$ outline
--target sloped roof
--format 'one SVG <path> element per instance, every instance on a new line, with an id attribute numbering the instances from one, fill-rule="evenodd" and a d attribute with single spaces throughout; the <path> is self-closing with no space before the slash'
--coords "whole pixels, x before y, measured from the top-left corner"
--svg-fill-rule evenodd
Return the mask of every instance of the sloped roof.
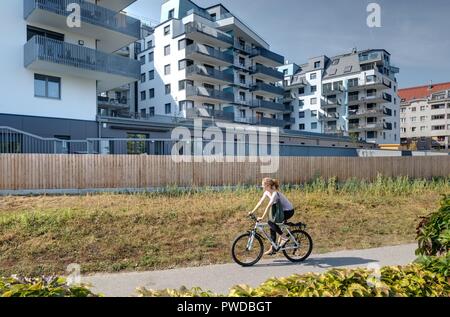
<path id="1" fill-rule="evenodd" d="M 445 83 L 433 84 L 432 84 L 430 90 L 430 85 L 426 85 L 402 89 L 397 90 L 400 97 L 403 101 L 409 101 L 417 99 L 422 99 L 426 98 L 432 94 L 442 91 L 449 90 L 450 88 L 450 82 Z"/>

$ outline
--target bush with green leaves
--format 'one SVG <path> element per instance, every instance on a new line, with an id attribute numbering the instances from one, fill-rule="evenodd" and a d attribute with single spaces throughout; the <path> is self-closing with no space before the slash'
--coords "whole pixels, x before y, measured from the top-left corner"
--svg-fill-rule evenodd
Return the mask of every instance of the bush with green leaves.
<path id="1" fill-rule="evenodd" d="M 450 281 L 450 252 L 443 256 L 423 256 L 419 257 L 416 261 L 416 263 L 421 265 L 427 270 L 441 275 L 445 277 Z"/>
<path id="2" fill-rule="evenodd" d="M 430 256 L 441 256 L 447 254 L 450 248 L 450 195 L 446 195 L 441 203 L 441 207 L 437 212 L 433 213 L 428 216 L 423 218 L 417 229 L 417 239 L 419 246 L 416 252 L 417 255 Z"/>
<path id="3" fill-rule="evenodd" d="M 443 275 L 427 270 L 422 264 L 414 264 L 404 267 L 382 267 L 379 277 L 371 270 L 363 269 L 334 269 L 322 274 L 316 274 L 294 275 L 288 278 L 272 279 L 255 288 L 243 285 L 232 288 L 228 296 L 233 297 L 450 297 L 450 284 Z M 174 290 L 153 291 L 144 289 L 137 290 L 141 297 L 200 297 L 223 296 L 196 288 L 189 290 L 184 288 L 178 291 Z"/>
<path id="4" fill-rule="evenodd" d="M 52 277 L 30 278 L 13 276 L 8 278 L 0 278 L 0 297 L 98 297 L 99 295 L 94 294 L 84 285 L 68 285 L 65 279 L 60 277 Z"/>

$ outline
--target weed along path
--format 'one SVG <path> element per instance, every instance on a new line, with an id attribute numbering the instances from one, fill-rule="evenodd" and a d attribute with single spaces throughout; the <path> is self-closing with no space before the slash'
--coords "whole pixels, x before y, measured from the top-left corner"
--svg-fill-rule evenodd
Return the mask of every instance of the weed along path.
<path id="1" fill-rule="evenodd" d="M 81 282 L 91 284 L 94 292 L 100 292 L 106 296 L 121 297 L 136 296 L 136 288 L 141 287 L 157 290 L 169 288 L 178 289 L 183 286 L 189 288 L 196 287 L 222 294 L 227 294 L 230 288 L 236 285 L 243 284 L 255 287 L 272 277 L 287 277 L 294 274 L 301 274 L 311 272 L 320 273 L 332 268 L 339 268 L 372 267 L 375 263 L 381 266 L 394 265 L 405 265 L 414 261 L 417 244 L 412 244 L 372 249 L 336 252 L 311 256 L 306 262 L 299 264 L 292 264 L 283 258 L 268 259 L 250 268 L 244 268 L 234 264 L 217 265 L 160 271 L 110 274 L 95 275 L 83 277 Z"/>

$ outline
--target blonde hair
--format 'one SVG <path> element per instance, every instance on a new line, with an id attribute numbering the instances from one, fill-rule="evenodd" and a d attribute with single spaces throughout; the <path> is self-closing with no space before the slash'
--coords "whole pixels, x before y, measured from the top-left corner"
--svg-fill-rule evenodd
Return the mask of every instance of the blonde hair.
<path id="1" fill-rule="evenodd" d="M 270 178 L 264 178 L 263 181 L 264 186 L 269 186 L 274 189 L 279 190 L 280 186 L 280 184 L 278 180 Z"/>

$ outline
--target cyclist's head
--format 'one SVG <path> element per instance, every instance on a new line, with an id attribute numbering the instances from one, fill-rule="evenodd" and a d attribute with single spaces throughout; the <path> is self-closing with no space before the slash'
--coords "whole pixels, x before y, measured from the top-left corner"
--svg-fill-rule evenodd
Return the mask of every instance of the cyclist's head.
<path id="1" fill-rule="evenodd" d="M 266 190 L 270 189 L 275 190 L 279 190 L 280 186 L 279 181 L 275 179 L 269 178 L 264 178 L 262 182 L 262 187 Z"/>

